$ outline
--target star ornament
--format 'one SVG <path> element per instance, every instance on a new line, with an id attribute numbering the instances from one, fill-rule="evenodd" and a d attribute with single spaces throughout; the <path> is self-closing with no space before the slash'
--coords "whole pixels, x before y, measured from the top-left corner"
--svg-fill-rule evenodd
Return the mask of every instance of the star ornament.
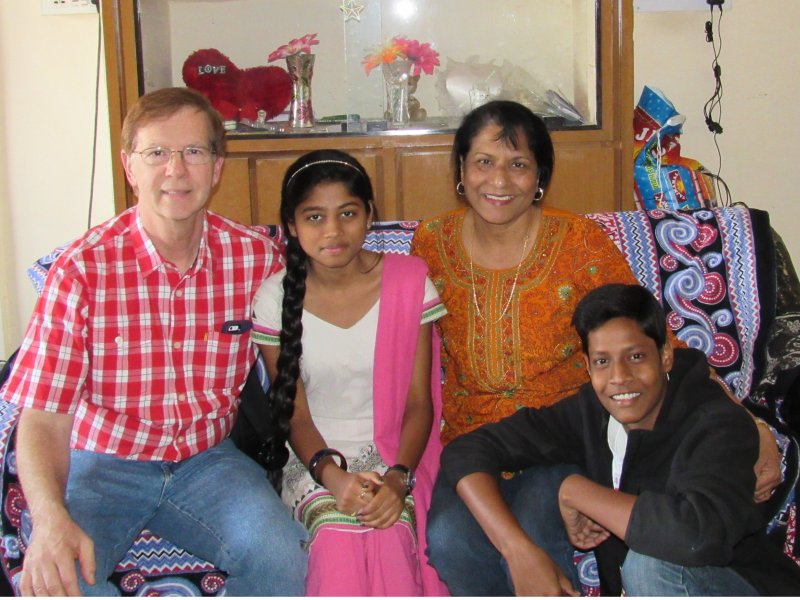
<path id="1" fill-rule="evenodd" d="M 361 12 L 366 8 L 363 4 L 359 4 L 354 0 L 342 0 L 342 4 L 339 8 L 343 13 L 345 22 L 353 19 L 360 21 Z"/>

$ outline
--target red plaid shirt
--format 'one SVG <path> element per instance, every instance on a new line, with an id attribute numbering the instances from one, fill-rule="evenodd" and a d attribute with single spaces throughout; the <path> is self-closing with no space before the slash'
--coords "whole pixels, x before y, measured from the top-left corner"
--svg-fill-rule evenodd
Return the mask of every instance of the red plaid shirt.
<path id="1" fill-rule="evenodd" d="M 239 395 L 256 354 L 249 331 L 252 298 L 261 281 L 281 267 L 276 248 L 266 236 L 209 212 L 196 262 L 184 276 L 160 257 L 141 225 L 135 206 L 90 232 L 69 247 L 49 270 L 48 276 L 5 391 L 5 398 L 25 407 L 75 415 L 71 447 L 140 460 L 182 460 L 220 443 L 231 432 Z M 237 332 L 233 322 L 246 323 L 242 332 Z"/>

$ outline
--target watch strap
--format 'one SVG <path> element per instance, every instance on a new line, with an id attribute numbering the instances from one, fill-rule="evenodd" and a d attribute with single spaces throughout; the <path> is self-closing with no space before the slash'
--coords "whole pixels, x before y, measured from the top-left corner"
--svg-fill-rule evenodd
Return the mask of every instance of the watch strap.
<path id="1" fill-rule="evenodd" d="M 404 477 L 404 482 L 407 488 L 407 493 L 411 493 L 416 483 L 416 479 L 414 475 L 412 470 L 407 466 L 399 463 L 388 467 L 384 474 L 384 476 L 391 471 L 397 471 L 403 473 Z"/>

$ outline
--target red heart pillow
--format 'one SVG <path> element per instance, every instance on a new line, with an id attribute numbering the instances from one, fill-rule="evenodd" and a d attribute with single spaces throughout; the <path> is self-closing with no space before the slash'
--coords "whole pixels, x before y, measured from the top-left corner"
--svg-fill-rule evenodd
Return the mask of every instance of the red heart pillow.
<path id="1" fill-rule="evenodd" d="M 220 103 L 225 102 L 238 106 L 236 95 L 237 83 L 240 71 L 227 56 L 215 49 L 202 49 L 194 52 L 185 60 L 182 70 L 183 80 L 187 86 L 197 90 L 205 94 L 216 108 Z"/>
<path id="2" fill-rule="evenodd" d="M 246 111 L 248 119 L 255 120 L 259 110 L 264 110 L 267 120 L 279 115 L 288 105 L 291 99 L 292 91 L 291 79 L 285 70 L 276 66 L 263 66 L 241 70 L 225 55 L 215 49 L 202 49 L 194 52 L 185 60 L 182 70 L 183 79 L 186 85 L 203 93 L 226 120 L 237 120 L 242 117 L 241 112 Z"/>
<path id="3" fill-rule="evenodd" d="M 266 114 L 266 121 L 280 114 L 288 105 L 292 97 L 292 81 L 286 70 L 276 66 L 260 66 L 245 69 L 240 72 L 236 95 L 239 102 L 239 106 L 243 113 L 242 116 L 255 120 L 259 110 L 264 110 Z M 253 117 L 253 108 L 256 112 Z"/>

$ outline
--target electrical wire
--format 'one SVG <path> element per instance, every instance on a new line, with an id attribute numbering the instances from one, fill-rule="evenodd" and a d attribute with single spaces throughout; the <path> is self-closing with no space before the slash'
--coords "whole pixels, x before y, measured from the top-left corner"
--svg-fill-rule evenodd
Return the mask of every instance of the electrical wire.
<path id="1" fill-rule="evenodd" d="M 705 24 L 706 41 L 712 44 L 713 51 L 712 70 L 714 76 L 715 86 L 714 92 L 703 107 L 703 112 L 705 123 L 713 135 L 713 139 L 718 158 L 717 170 L 713 178 L 716 198 L 720 199 L 720 182 L 724 187 L 726 198 L 726 205 L 730 204 L 731 197 L 729 188 L 721 178 L 722 166 L 723 162 L 721 149 L 717 137 L 724 132 L 721 124 L 722 112 L 723 86 L 722 81 L 722 71 L 719 61 L 722 49 L 722 39 L 721 24 L 723 12 L 722 2 L 717 3 L 709 0 L 710 18 Z M 714 36 L 714 9 L 716 5 L 719 9 L 716 28 L 717 36 Z"/>
<path id="2" fill-rule="evenodd" d="M 97 42 L 96 65 L 95 96 L 93 137 L 91 167 L 88 209 L 87 225 L 87 229 L 91 228 L 95 185 L 95 177 L 97 158 L 97 142 L 98 132 L 99 110 L 100 79 L 101 69 L 102 31 L 102 19 L 98 13 L 98 29 Z"/>
<path id="3" fill-rule="evenodd" d="M 733 205 L 732 200 L 732 195 L 726 182 L 721 177 L 705 168 L 701 169 L 701 174 L 708 178 L 711 182 L 714 188 L 715 200 L 715 205 L 719 205 L 727 207 Z M 720 190 L 724 191 L 724 196 L 720 197 Z"/>

